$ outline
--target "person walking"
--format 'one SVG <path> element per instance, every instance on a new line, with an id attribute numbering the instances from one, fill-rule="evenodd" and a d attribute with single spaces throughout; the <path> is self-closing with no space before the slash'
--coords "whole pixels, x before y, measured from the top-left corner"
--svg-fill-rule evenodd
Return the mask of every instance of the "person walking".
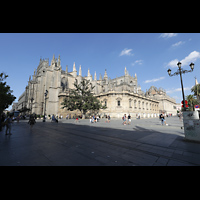
<path id="1" fill-rule="evenodd" d="M 163 114 L 161 114 L 160 116 L 162 127 L 163 125 L 163 121 L 167 127 L 169 125 L 167 124 L 166 123 L 165 118 Z"/>
<path id="2" fill-rule="evenodd" d="M 127 119 L 126 114 L 124 114 L 123 118 L 122 116 L 123 122 L 123 123 L 121 124 L 126 125 L 126 117 Z"/>
<path id="3" fill-rule="evenodd" d="M 104 122 L 109 123 L 110 123 L 110 115 L 108 115 L 107 118 L 108 119 Z"/>
<path id="4" fill-rule="evenodd" d="M 131 117 L 129 113 L 128 118 L 128 125 L 132 124 L 131 123 Z"/>
<path id="5" fill-rule="evenodd" d="M 11 129 L 12 119 L 10 115 L 8 115 L 8 116 L 5 120 L 6 130 L 6 134 L 4 135 L 8 135 L 7 131 L 9 130 L 9 135 L 13 135 L 11 133 Z"/>
<path id="6" fill-rule="evenodd" d="M 36 122 L 34 116 L 31 114 L 29 118 L 28 124 L 29 122 L 31 129 L 33 126 Z"/>
<path id="7" fill-rule="evenodd" d="M 52 116 L 51 122 L 53 122 L 54 121 L 58 123 L 57 115 L 56 118 L 54 114 Z"/>

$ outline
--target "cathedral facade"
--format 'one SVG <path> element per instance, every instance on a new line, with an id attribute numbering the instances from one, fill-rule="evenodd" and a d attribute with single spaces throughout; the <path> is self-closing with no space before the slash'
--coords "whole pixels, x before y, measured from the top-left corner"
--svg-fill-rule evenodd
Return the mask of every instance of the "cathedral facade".
<path id="1" fill-rule="evenodd" d="M 68 113 L 72 116 L 76 114 L 79 115 L 80 111 L 68 111 L 65 107 L 63 110 L 61 104 L 63 101 L 69 94 L 70 89 L 74 89 L 74 82 L 80 83 L 83 79 L 90 80 L 90 81 L 94 87 L 93 92 L 95 96 L 99 99 L 102 104 L 107 106 L 105 110 L 100 110 L 98 114 L 103 115 L 109 115 L 115 118 L 120 118 L 125 114 L 131 114 L 132 117 L 140 116 L 145 118 L 156 117 L 162 112 L 176 114 L 176 102 L 174 98 L 169 97 L 163 89 L 154 87 L 152 86 L 146 93 L 142 91 L 137 81 L 137 75 L 130 76 L 125 66 L 124 75 L 120 77 L 112 79 L 108 78 L 106 69 L 103 78 L 101 75 L 97 81 L 96 71 L 93 78 L 89 70 L 87 76 L 83 77 L 81 66 L 79 66 L 78 73 L 74 62 L 73 69 L 70 73 L 67 65 L 65 70 L 62 71 L 60 55 L 57 59 L 53 54 L 53 58 L 49 64 L 49 59 L 41 59 L 36 71 L 34 69 L 34 75 L 29 77 L 28 85 L 26 86 L 25 90 L 19 98 L 18 101 L 18 110 L 24 107 L 28 108 L 30 113 L 35 113 L 39 115 L 52 115 L 52 114 L 65 117 Z"/>

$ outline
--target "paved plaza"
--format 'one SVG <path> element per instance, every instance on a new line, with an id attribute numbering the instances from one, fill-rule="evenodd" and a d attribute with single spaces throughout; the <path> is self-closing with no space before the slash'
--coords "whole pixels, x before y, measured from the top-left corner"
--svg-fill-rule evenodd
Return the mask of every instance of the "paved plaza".
<path id="1" fill-rule="evenodd" d="M 12 135 L 5 135 L 5 127 L 0 133 L 0 166 L 193 166 L 200 165 L 200 143 L 186 141 L 184 138 L 184 131 L 180 127 L 184 124 L 179 121 L 178 117 L 170 117 L 166 119 L 168 126 L 162 126 L 158 118 L 142 119 L 133 119 L 130 125 L 122 126 L 122 120 L 118 119 L 111 119 L 111 123 L 105 123 L 105 119 L 101 119 L 100 122 L 91 124 L 88 119 L 80 120 L 77 124 L 74 119 L 67 120 L 65 119 L 59 120 L 59 123 L 51 122 L 48 119 L 45 123 L 38 119 L 32 130 L 26 120 L 21 120 L 19 123 L 15 122 L 12 125 Z"/>

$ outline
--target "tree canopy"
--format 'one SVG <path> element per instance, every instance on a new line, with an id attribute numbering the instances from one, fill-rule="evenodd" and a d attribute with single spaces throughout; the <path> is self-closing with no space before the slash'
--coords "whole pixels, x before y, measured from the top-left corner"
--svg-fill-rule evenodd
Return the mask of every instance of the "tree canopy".
<path id="1" fill-rule="evenodd" d="M 92 90 L 93 90 L 95 86 L 92 86 L 92 85 L 89 80 L 83 80 L 79 83 L 81 84 L 74 83 L 75 89 L 70 90 L 69 95 L 69 96 L 65 98 L 66 99 L 60 104 L 64 106 L 61 108 L 66 108 L 70 111 L 78 110 L 80 111 L 82 115 L 84 115 L 89 111 L 93 111 L 95 112 L 100 110 L 98 109 L 104 109 L 107 107 L 102 105 L 98 99 L 93 95 Z"/>
<path id="2" fill-rule="evenodd" d="M 11 105 L 16 98 L 15 96 L 10 93 L 14 92 L 11 90 L 9 85 L 6 85 L 6 82 L 3 81 L 9 76 L 4 73 L 1 73 L 0 76 L 0 114 L 7 108 Z"/>
<path id="3" fill-rule="evenodd" d="M 188 102 L 189 110 L 190 110 L 194 111 L 194 107 L 197 103 L 198 105 L 198 102 L 196 98 L 195 99 L 194 95 L 187 95 L 186 98 Z"/>
<path id="4" fill-rule="evenodd" d="M 198 84 L 196 85 L 193 87 L 192 86 L 191 92 L 194 92 L 194 95 L 197 96 L 197 91 L 199 96 L 200 94 L 200 84 Z"/>

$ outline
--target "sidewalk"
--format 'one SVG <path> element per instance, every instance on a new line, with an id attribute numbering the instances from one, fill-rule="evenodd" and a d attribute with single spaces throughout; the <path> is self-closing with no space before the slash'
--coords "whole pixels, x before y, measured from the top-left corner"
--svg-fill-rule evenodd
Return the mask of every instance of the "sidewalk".
<path id="1" fill-rule="evenodd" d="M 133 131 L 133 129 L 137 129 L 137 127 L 146 128 L 152 130 L 158 131 L 162 131 L 168 133 L 170 133 L 170 131 L 174 130 L 178 131 L 174 134 L 183 135 L 184 131 L 180 128 L 183 126 L 183 122 L 181 121 L 179 121 L 178 117 L 168 117 L 170 118 L 166 118 L 166 123 L 167 121 L 168 126 L 163 125 L 162 127 L 161 122 L 159 118 L 150 118 L 138 119 L 134 119 L 132 120 L 130 125 L 122 125 L 123 121 L 119 119 L 115 118 L 111 119 L 110 123 L 106 123 L 106 119 L 100 119 L 100 121 L 96 123 L 90 123 L 89 119 L 82 119 L 78 121 L 78 124 L 75 119 L 68 119 L 70 120 L 63 119 L 61 120 L 60 118 L 59 122 L 71 124 L 81 125 L 85 125 L 95 127 L 118 128 L 116 129 L 119 129 Z"/>
<path id="2" fill-rule="evenodd" d="M 80 123 L 74 123 L 75 120 L 69 120 L 63 119 L 56 123 L 48 121 L 37 120 L 37 122 L 31 130 L 25 119 L 19 122 L 14 122 L 11 130 L 12 135 L 5 136 L 5 128 L 0 134 L 0 166 L 196 166 L 200 166 L 200 144 L 192 142 L 185 141 L 183 131 L 181 128 L 182 124 L 177 117 L 166 118 L 166 120 L 169 126 L 161 126 L 160 120 L 155 118 L 149 119 L 137 120 L 133 120 L 131 125 L 122 126 L 122 120 L 112 120 L 106 124 L 104 119 L 97 123 L 90 124 L 89 120 L 80 120 Z"/>

